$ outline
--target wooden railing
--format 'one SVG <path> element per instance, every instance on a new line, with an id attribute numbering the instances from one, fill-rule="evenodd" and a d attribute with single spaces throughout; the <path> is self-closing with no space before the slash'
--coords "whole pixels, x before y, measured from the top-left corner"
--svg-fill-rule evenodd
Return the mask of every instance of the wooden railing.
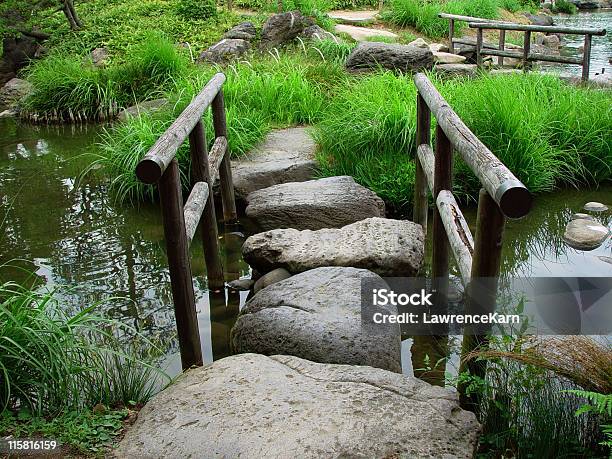
<path id="1" fill-rule="evenodd" d="M 195 303 L 195 298 L 189 252 L 189 248 L 198 227 L 200 226 L 208 277 L 208 284 L 211 289 L 224 287 L 224 278 L 219 249 L 217 223 L 212 186 L 219 177 L 224 218 L 225 222 L 233 222 L 237 218 L 227 139 L 226 117 L 222 87 L 226 76 L 218 72 L 177 118 L 138 164 L 136 170 L 137 178 L 147 184 L 157 184 L 159 192 L 179 344 L 183 370 L 202 363 L 202 357 Z M 192 191 L 184 205 L 178 161 L 175 157 L 178 149 L 188 137 L 190 146 Z M 202 117 L 208 106 L 212 106 L 215 139 L 209 155 Z"/>
<path id="2" fill-rule="evenodd" d="M 428 205 L 428 188 L 432 193 L 435 204 L 433 216 L 432 241 L 433 245 L 431 275 L 434 289 L 441 298 L 445 298 L 448 292 L 449 278 L 449 253 L 454 254 L 466 291 L 466 314 L 495 311 L 497 280 L 500 268 L 504 226 L 506 218 L 522 218 L 529 213 L 532 203 L 532 197 L 529 191 L 499 159 L 473 134 L 448 104 L 425 75 L 420 73 L 415 76 L 415 84 L 418 90 L 417 99 L 417 153 L 413 219 L 427 230 Z M 482 185 L 479 195 L 475 239 L 471 233 L 469 227 L 453 195 L 453 151 L 458 152 Z M 463 342 L 462 356 L 486 344 L 487 336 L 472 333 L 466 326 Z M 467 361 L 462 369 L 474 374 L 483 373 L 480 362 Z M 432 113 L 437 121 L 435 133 L 435 153 L 430 145 Z M 472 279 L 490 279 L 486 289 L 479 288 Z"/>
<path id="3" fill-rule="evenodd" d="M 524 70 L 529 70 L 531 62 L 538 61 L 582 65 L 582 81 L 585 82 L 589 79 L 592 36 L 606 36 L 606 29 L 582 28 L 550 26 L 529 25 L 492 21 L 484 19 L 440 13 L 439 16 L 450 20 L 450 31 L 449 38 L 452 48 L 455 43 L 464 43 L 465 41 L 453 38 L 455 19 L 469 22 L 469 27 L 477 29 L 476 46 L 476 57 L 477 65 L 482 68 L 482 56 L 497 56 L 499 60 L 499 66 L 503 65 L 504 57 L 514 58 L 522 60 Z M 583 55 L 580 59 L 576 57 L 558 56 L 531 52 L 531 32 L 572 34 L 577 35 L 584 35 L 584 46 Z M 523 52 L 505 50 L 505 31 L 524 31 Z M 499 45 L 497 49 L 484 48 L 483 31 L 488 30 L 499 30 Z"/>

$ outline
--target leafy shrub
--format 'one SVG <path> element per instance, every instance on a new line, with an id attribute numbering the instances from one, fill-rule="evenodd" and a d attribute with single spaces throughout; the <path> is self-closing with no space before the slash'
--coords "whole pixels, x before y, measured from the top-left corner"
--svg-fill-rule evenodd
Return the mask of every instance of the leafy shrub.
<path id="1" fill-rule="evenodd" d="M 502 8 L 508 11 L 513 13 L 518 11 L 520 10 L 522 6 L 519 0 L 499 0 L 499 4 L 500 8 Z"/>
<path id="2" fill-rule="evenodd" d="M 558 13 L 572 14 L 576 14 L 577 10 L 577 9 L 576 5 L 572 3 L 567 0 L 556 0 L 556 1 L 553 7 L 553 12 Z"/>
<path id="3" fill-rule="evenodd" d="M 188 19 L 195 18 L 195 19 L 208 20 L 217 16 L 217 9 L 215 0 L 178 0 L 177 6 L 177 10 L 179 14 Z"/>

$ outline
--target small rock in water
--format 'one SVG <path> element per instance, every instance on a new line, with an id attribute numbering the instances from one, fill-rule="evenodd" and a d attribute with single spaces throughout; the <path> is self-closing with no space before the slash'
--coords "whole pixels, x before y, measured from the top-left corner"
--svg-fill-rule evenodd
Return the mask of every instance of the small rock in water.
<path id="1" fill-rule="evenodd" d="M 591 215 L 583 213 L 573 213 L 571 217 L 572 220 L 581 219 L 594 220 L 594 219 Z"/>
<path id="2" fill-rule="evenodd" d="M 598 256 L 598 258 L 602 261 L 612 265 L 612 257 L 608 256 L 603 256 Z"/>
<path id="3" fill-rule="evenodd" d="M 232 289 L 239 291 L 247 291 L 251 289 L 255 283 L 256 282 L 251 279 L 238 279 L 232 281 L 228 283 L 228 286 Z"/>
<path id="4" fill-rule="evenodd" d="M 254 293 L 256 293 L 268 286 L 291 277 L 291 273 L 283 268 L 278 268 L 271 271 L 260 278 L 255 282 L 254 289 Z"/>
<path id="5" fill-rule="evenodd" d="M 567 244 L 572 247 L 579 250 L 592 250 L 600 246 L 607 238 L 609 234 L 608 228 L 596 222 L 586 219 L 577 219 L 569 222 L 565 229 L 564 239 Z"/>
<path id="6" fill-rule="evenodd" d="M 584 209 L 591 212 L 603 212 L 608 210 L 607 206 L 601 203 L 597 202 L 589 202 L 584 205 Z"/>

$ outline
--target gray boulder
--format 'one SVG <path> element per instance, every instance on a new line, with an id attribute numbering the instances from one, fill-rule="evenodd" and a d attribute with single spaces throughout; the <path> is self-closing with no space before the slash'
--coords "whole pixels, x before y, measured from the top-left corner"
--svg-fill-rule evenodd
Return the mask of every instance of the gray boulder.
<path id="1" fill-rule="evenodd" d="M 326 40 L 332 40 L 340 43 L 341 40 L 331 33 L 325 30 L 319 26 L 315 24 L 304 29 L 302 36 L 309 39 L 317 41 Z"/>
<path id="2" fill-rule="evenodd" d="M 301 273 L 267 287 L 253 296 L 242 309 L 231 332 L 231 346 L 236 353 L 252 352 L 266 355 L 287 354 L 322 363 L 336 363 L 356 365 L 366 365 L 401 373 L 400 338 L 399 327 L 378 325 L 374 331 L 362 325 L 361 310 L 361 283 L 366 280 L 387 289 L 383 280 L 375 274 L 364 269 L 332 267 L 323 267 Z"/>
<path id="3" fill-rule="evenodd" d="M 478 72 L 478 68 L 476 64 L 439 64 L 435 66 L 436 72 L 441 74 L 447 77 L 455 77 L 460 76 L 473 77 L 477 76 Z"/>
<path id="4" fill-rule="evenodd" d="M 168 104 L 168 100 L 164 98 L 159 98 L 161 99 L 156 99 L 147 101 L 143 101 L 133 106 L 124 109 L 119 112 L 117 116 L 118 120 L 122 121 L 126 121 L 129 117 L 137 117 L 141 114 L 148 113 L 153 113 L 160 110 Z"/>
<path id="5" fill-rule="evenodd" d="M 609 231 L 607 227 L 597 222 L 586 219 L 580 218 L 570 221 L 567 225 L 563 237 L 565 241 L 569 246 L 579 250 L 592 250 L 600 246 L 609 237 Z"/>
<path id="6" fill-rule="evenodd" d="M 108 62 L 110 58 L 110 54 L 107 48 L 103 47 L 99 47 L 92 50 L 90 54 L 91 62 L 97 67 L 101 67 L 105 66 Z"/>
<path id="7" fill-rule="evenodd" d="M 198 59 L 198 62 L 206 62 L 220 64 L 226 63 L 235 59 L 241 56 L 250 50 L 250 43 L 243 39 L 223 39 L 202 53 L 201 53 Z"/>
<path id="8" fill-rule="evenodd" d="M 255 282 L 251 279 L 237 279 L 232 281 L 228 282 L 228 287 L 234 290 L 241 291 L 249 291 L 253 286 Z"/>
<path id="9" fill-rule="evenodd" d="M 434 60 L 434 56 L 428 46 L 420 46 L 412 44 L 407 45 L 372 42 L 361 42 L 352 51 L 346 63 L 347 69 L 352 70 L 374 69 L 380 67 L 391 70 L 396 70 L 404 72 L 408 72 L 429 69 L 433 66 Z"/>
<path id="10" fill-rule="evenodd" d="M 32 84 L 25 80 L 17 78 L 11 78 L 0 90 L 0 106 L 12 108 L 17 107 L 26 96 L 32 92 L 33 88 Z"/>
<path id="11" fill-rule="evenodd" d="M 129 427 L 114 453 L 117 458 L 245 458 L 393 458 L 472 458 L 474 453 L 480 427 L 474 414 L 459 408 L 456 392 L 433 386 L 421 380 L 373 368 L 314 363 L 294 357 L 244 354 L 224 358 L 206 366 L 189 370 L 172 385 L 157 395 L 142 408 L 134 425 Z"/>
<path id="12" fill-rule="evenodd" d="M 524 13 L 525 17 L 529 20 L 531 24 L 535 25 L 544 26 L 550 26 L 554 25 L 554 21 L 552 17 L 548 15 L 540 14 L 535 15 L 528 13 Z"/>
<path id="13" fill-rule="evenodd" d="M 294 182 L 276 185 L 250 193 L 247 198 L 246 216 L 250 218 L 260 231 L 265 231 L 280 228 L 294 228 L 300 230 L 308 229 L 315 230 L 326 228 L 337 228 L 371 217 L 384 217 L 384 202 L 372 191 L 358 184 L 350 176 L 339 176 L 301 182 Z"/>
<path id="14" fill-rule="evenodd" d="M 289 182 L 301 182 L 314 178 L 318 167 L 315 158 L 316 144 L 303 127 L 271 131 L 264 142 L 258 146 L 245 157 L 238 160 L 232 161 L 232 172 L 234 188 L 237 199 L 244 200 L 251 192 L 274 185 Z"/>
<path id="15" fill-rule="evenodd" d="M 252 22 L 247 21 L 239 24 L 235 26 L 228 31 L 223 35 L 223 38 L 228 39 L 239 39 L 248 41 L 252 41 L 256 38 L 257 32 L 256 28 Z"/>
<path id="16" fill-rule="evenodd" d="M 343 266 L 368 269 L 382 276 L 415 276 L 422 265 L 424 254 L 424 234 L 421 226 L 412 222 L 373 217 L 336 229 L 322 229 L 317 231 L 288 229 L 279 229 L 257 234 L 248 238 L 242 248 L 243 257 L 248 264 L 257 270 L 264 272 L 279 267 L 283 267 L 293 274 L 324 266 Z"/>
<path id="17" fill-rule="evenodd" d="M 272 270 L 266 274 L 262 276 L 255 282 L 254 287 L 254 293 L 257 293 L 261 290 L 277 282 L 287 279 L 292 276 L 290 272 L 283 268 L 278 268 Z"/>
<path id="18" fill-rule="evenodd" d="M 608 210 L 607 206 L 601 203 L 597 202 L 587 202 L 584 206 L 584 210 L 591 212 L 604 212 Z"/>
<path id="19" fill-rule="evenodd" d="M 260 46 L 265 49 L 276 47 L 290 42 L 303 33 L 306 28 L 313 25 L 313 21 L 297 10 L 291 12 L 281 13 L 273 15 L 267 19 L 263 26 Z"/>

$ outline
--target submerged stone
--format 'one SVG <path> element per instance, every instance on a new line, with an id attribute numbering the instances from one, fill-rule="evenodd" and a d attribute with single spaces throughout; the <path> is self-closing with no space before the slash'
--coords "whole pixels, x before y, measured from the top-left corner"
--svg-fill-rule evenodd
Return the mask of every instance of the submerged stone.
<path id="1" fill-rule="evenodd" d="M 597 202 L 588 202 L 584 205 L 584 209 L 587 211 L 594 212 L 603 212 L 608 210 L 607 206 L 601 203 Z"/>
<path id="2" fill-rule="evenodd" d="M 592 250 L 600 246 L 607 238 L 609 234 L 608 228 L 597 222 L 582 218 L 570 221 L 567 226 L 563 237 L 566 243 L 575 249 L 584 250 Z"/>

